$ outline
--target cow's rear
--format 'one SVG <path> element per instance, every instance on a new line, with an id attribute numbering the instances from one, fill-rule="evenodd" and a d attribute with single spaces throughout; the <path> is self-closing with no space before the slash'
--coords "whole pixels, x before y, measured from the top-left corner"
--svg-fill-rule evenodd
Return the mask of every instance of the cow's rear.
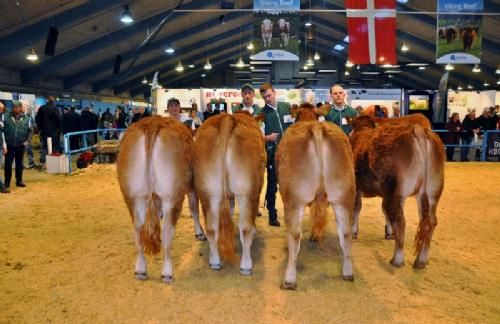
<path id="1" fill-rule="evenodd" d="M 154 116 L 142 120 L 129 128 L 122 139 L 117 164 L 118 177 L 121 190 L 133 221 L 135 230 L 135 238 L 138 256 L 135 268 L 135 274 L 138 279 L 146 279 L 147 268 L 144 254 L 156 254 L 160 252 L 162 241 L 164 249 L 164 262 L 162 272 L 162 279 L 167 282 L 172 281 L 172 267 L 170 247 L 174 232 L 174 228 L 181 210 L 184 196 L 188 191 L 192 181 L 192 170 L 193 141 L 189 131 L 184 125 L 173 119 Z M 164 217 L 163 234 L 160 229 L 160 217 Z"/>
<path id="2" fill-rule="evenodd" d="M 288 264 L 285 275 L 284 288 L 294 289 L 296 284 L 296 264 L 300 246 L 300 241 L 302 233 L 301 226 L 305 208 L 312 205 L 320 210 L 311 209 L 313 228 L 313 238 L 321 238 L 326 223 L 324 217 L 326 211 L 319 207 L 331 204 L 335 212 L 339 240 L 343 253 L 343 265 L 342 274 L 345 280 L 353 279 L 351 255 L 351 218 L 354 205 L 355 187 L 354 170 L 351 149 L 347 138 L 337 126 L 330 123 L 322 123 L 315 121 L 304 121 L 289 127 L 278 147 L 278 167 L 279 187 L 284 206 L 289 254 Z"/>
<path id="3" fill-rule="evenodd" d="M 255 217 L 257 213 L 260 193 L 262 188 L 265 163 L 264 139 L 259 127 L 250 115 L 242 114 L 228 115 L 224 114 L 210 118 L 198 129 L 195 144 L 195 158 L 194 165 L 196 189 L 199 195 L 206 221 L 206 233 L 210 246 L 209 266 L 213 269 L 218 271 L 221 267 L 219 251 L 223 258 L 230 261 L 234 260 L 233 225 L 229 212 L 229 198 L 234 196 L 238 202 L 239 210 L 239 223 L 240 237 L 242 244 L 242 255 L 240 265 L 240 272 L 246 275 L 252 273 L 252 261 L 250 253 L 250 249 L 255 231 Z"/>

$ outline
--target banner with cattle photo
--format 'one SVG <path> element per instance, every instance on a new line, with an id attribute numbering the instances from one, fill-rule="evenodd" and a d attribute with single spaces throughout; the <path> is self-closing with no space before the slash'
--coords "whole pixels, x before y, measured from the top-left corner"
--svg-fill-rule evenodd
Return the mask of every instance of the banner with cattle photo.
<path id="1" fill-rule="evenodd" d="M 438 0 L 438 7 L 437 32 L 437 44 L 436 48 L 437 54 L 437 64 L 444 64 L 451 63 L 454 64 L 473 64 L 480 63 L 482 36 L 482 15 L 477 15 L 483 11 L 483 0 Z"/>
<path id="2" fill-rule="evenodd" d="M 261 60 L 298 61 L 299 57 L 300 5 L 300 0 L 254 0 L 254 36 L 253 41 L 255 54 L 251 55 L 253 60 Z"/>

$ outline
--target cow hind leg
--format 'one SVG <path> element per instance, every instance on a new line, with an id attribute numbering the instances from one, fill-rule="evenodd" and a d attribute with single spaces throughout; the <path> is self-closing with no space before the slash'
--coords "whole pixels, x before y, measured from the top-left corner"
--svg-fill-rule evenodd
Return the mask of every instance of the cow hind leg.
<path id="1" fill-rule="evenodd" d="M 362 196 L 361 192 L 357 191 L 356 194 L 355 199 L 353 216 L 352 229 L 352 235 L 353 239 L 357 239 L 359 227 L 359 218 L 360 212 L 362 208 Z"/>
<path id="2" fill-rule="evenodd" d="M 404 246 L 405 224 L 405 220 L 402 205 L 403 207 L 403 200 L 393 196 L 388 196 L 383 198 L 382 204 L 382 208 L 386 211 L 392 226 L 395 241 L 395 245 L 394 254 L 390 262 L 394 267 L 401 267 L 404 263 Z"/>
<path id="3" fill-rule="evenodd" d="M 251 256 L 251 247 L 255 233 L 255 228 L 253 218 L 256 213 L 258 206 L 258 201 L 252 201 L 248 196 L 240 195 L 237 197 L 240 214 L 239 215 L 239 223 L 240 239 L 242 246 L 242 254 L 240 264 L 240 275 L 251 275 L 252 273 L 253 264 Z"/>
<path id="4" fill-rule="evenodd" d="M 199 241 L 206 241 L 206 238 L 202 227 L 200 223 L 199 214 L 199 208 L 198 197 L 195 191 L 193 190 L 192 190 L 188 192 L 188 197 L 189 209 L 193 219 L 195 232 L 195 239 Z"/>
<path id="5" fill-rule="evenodd" d="M 437 224 L 436 210 L 437 208 L 437 199 L 431 198 L 430 200 L 426 193 L 417 193 L 417 200 L 420 218 L 420 221 L 415 238 L 415 245 L 417 256 L 412 267 L 415 269 L 421 269 L 425 268 L 428 262 L 428 257 L 431 239 L 435 228 Z"/>
<path id="6" fill-rule="evenodd" d="M 162 281 L 168 283 L 172 282 L 173 278 L 173 270 L 171 249 L 171 245 L 174 235 L 175 226 L 174 228 L 175 221 L 180 213 L 182 201 L 173 207 L 171 201 L 163 200 L 162 203 L 162 213 L 164 216 L 164 222 L 163 227 L 162 240 L 164 252 L 164 258 L 162 270 Z"/>
<path id="7" fill-rule="evenodd" d="M 297 207 L 294 208 L 288 207 L 287 208 L 285 203 L 285 217 L 287 225 L 287 238 L 289 254 L 288 262 L 285 274 L 285 279 L 281 289 L 296 290 L 296 268 L 297 260 L 300 249 L 300 242 L 302 235 L 302 229 L 301 231 L 303 217 L 304 215 L 305 206 Z"/>
<path id="8" fill-rule="evenodd" d="M 135 241 L 137 253 L 137 257 L 135 267 L 135 275 L 136 279 L 141 280 L 147 280 L 147 266 L 145 257 L 144 252 L 144 247 L 141 240 L 141 230 L 144 224 L 146 218 L 147 206 L 147 199 L 145 198 L 143 199 L 135 199 L 130 209 L 133 212 Z"/>
<path id="9" fill-rule="evenodd" d="M 344 280 L 353 281 L 354 279 L 353 274 L 352 259 L 351 254 L 352 240 L 350 218 L 351 220 L 351 210 L 353 209 L 346 205 L 338 203 L 339 204 L 334 204 L 333 208 L 335 212 L 336 221 L 337 225 L 337 231 L 339 239 L 339 243 L 343 253 L 342 276 Z"/>
<path id="10" fill-rule="evenodd" d="M 220 204 L 220 197 L 210 196 L 212 197 L 208 197 L 206 203 L 209 205 L 203 210 L 206 210 L 206 236 L 209 243 L 210 250 L 209 261 L 209 265 L 211 269 L 217 271 L 221 270 L 221 262 L 219 253 L 218 248 L 219 226 Z"/>
<path id="11" fill-rule="evenodd" d="M 382 205 L 382 209 L 384 214 L 385 220 L 385 239 L 388 240 L 394 240 L 394 236 L 392 226 L 390 220 L 389 215 L 387 211 L 384 207 L 384 205 Z"/>

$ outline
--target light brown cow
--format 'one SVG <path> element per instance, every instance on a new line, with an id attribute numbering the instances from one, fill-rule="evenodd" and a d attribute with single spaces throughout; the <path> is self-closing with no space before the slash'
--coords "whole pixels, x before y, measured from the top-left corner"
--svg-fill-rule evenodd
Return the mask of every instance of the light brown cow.
<path id="1" fill-rule="evenodd" d="M 351 257 L 351 217 L 354 206 L 355 188 L 354 170 L 352 154 L 348 139 L 339 127 L 331 123 L 315 121 L 315 113 L 306 113 L 304 117 L 298 116 L 299 122 L 288 128 L 284 135 L 277 152 L 279 188 L 283 200 L 285 217 L 287 228 L 287 236 L 289 255 L 283 288 L 288 289 L 296 289 L 296 266 L 302 233 L 301 228 L 305 207 L 313 205 L 320 206 L 331 204 L 335 212 L 339 242 L 343 252 L 342 277 L 346 280 L 353 280 L 353 273 Z M 311 210 L 311 214 L 313 226 L 313 239 L 321 239 L 326 221 L 324 212 Z"/>
<path id="2" fill-rule="evenodd" d="M 164 118 L 157 116 L 152 116 L 144 119 L 132 125 L 125 133 L 121 142 L 117 165 L 118 178 L 120 187 L 134 224 L 137 255 L 135 274 L 137 279 L 144 280 L 147 276 L 147 266 L 144 254 L 156 254 L 160 252 L 162 241 L 164 250 L 164 261 L 162 271 L 162 279 L 166 282 L 172 282 L 171 242 L 174 234 L 174 228 L 180 213 L 185 195 L 190 191 L 190 207 L 195 224 L 196 235 L 198 239 L 203 239 L 204 235 L 198 220 L 198 203 L 193 190 L 192 164 L 193 148 L 193 140 L 189 129 L 183 124 L 172 118 Z M 163 234 L 160 230 L 160 220 L 164 217 Z"/>
<path id="3" fill-rule="evenodd" d="M 348 121 L 353 127 L 353 129 L 372 128 L 376 127 L 378 125 L 396 124 L 405 123 L 419 125 L 427 129 L 431 129 L 431 123 L 427 117 L 420 113 L 416 113 L 399 117 L 391 118 L 383 118 L 375 117 L 368 115 L 362 115 Z"/>
<path id="4" fill-rule="evenodd" d="M 417 269 L 425 267 L 428 261 L 430 243 L 434 229 L 437 224 L 436 210 L 444 185 L 444 150 L 440 138 L 429 129 L 416 124 L 407 123 L 403 121 L 396 123 L 394 118 L 392 123 L 381 124 L 374 128 L 354 122 L 354 132 L 350 139 L 354 155 L 355 162 L 357 195 L 352 234 L 356 237 L 358 230 L 358 223 L 362 196 L 371 197 L 378 196 L 382 197 L 382 209 L 386 218 L 386 239 L 394 233 L 395 243 L 394 255 L 390 261 L 393 266 L 398 267 L 404 264 L 404 244 L 405 222 L 403 210 L 405 199 L 415 194 L 419 208 L 420 221 L 415 241 L 416 251 L 418 255 L 413 265 Z"/>
<path id="5" fill-rule="evenodd" d="M 210 247 L 209 266 L 215 270 L 221 270 L 220 256 L 227 261 L 234 261 L 233 225 L 229 211 L 229 197 L 234 196 L 238 202 L 239 210 L 239 227 L 242 250 L 240 269 L 241 275 L 251 275 L 253 266 L 250 249 L 255 231 L 255 217 L 258 211 L 259 198 L 262 187 L 266 159 L 263 135 L 256 121 L 249 114 L 240 113 L 232 115 L 223 114 L 209 118 L 198 130 L 195 143 L 195 157 L 194 161 L 195 185 L 202 204 L 202 209 L 205 216 L 206 234 Z"/>

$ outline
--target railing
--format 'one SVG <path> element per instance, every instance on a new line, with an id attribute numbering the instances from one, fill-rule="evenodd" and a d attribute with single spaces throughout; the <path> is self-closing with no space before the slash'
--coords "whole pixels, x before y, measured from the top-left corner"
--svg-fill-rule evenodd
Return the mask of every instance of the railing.
<path id="1" fill-rule="evenodd" d="M 87 137 L 86 135 L 96 133 L 97 137 L 96 143 L 99 142 L 99 134 L 101 138 L 105 138 L 106 133 L 117 133 L 119 134 L 127 130 L 123 128 L 109 128 L 111 129 L 105 128 L 107 129 L 101 129 L 82 131 L 66 133 L 63 137 L 64 147 L 64 154 L 66 154 L 68 159 L 68 171 L 71 175 L 72 170 L 71 159 L 71 155 L 73 154 L 90 150 L 96 145 L 88 145 Z M 80 148 L 71 150 L 70 147 L 70 136 L 81 136 Z"/>
<path id="2" fill-rule="evenodd" d="M 480 160 L 481 162 L 487 161 L 488 156 L 496 156 L 500 158 L 500 130 L 490 130 L 483 132 L 484 136 L 483 135 L 482 143 L 476 144 L 478 143 L 468 144 L 445 144 L 444 147 L 461 147 L 459 148 L 467 147 L 481 149 L 481 153 Z M 449 130 L 433 130 L 433 132 L 438 133 L 449 133 Z M 492 145 L 488 145 L 489 142 Z"/>

